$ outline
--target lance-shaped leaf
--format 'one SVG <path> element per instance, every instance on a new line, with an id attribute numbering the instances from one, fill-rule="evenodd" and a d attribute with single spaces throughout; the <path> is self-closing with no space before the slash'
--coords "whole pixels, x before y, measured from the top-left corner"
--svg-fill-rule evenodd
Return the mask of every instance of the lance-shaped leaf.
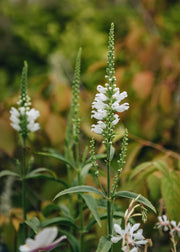
<path id="1" fill-rule="evenodd" d="M 95 193 L 104 197 L 105 195 L 100 191 L 95 188 L 96 187 L 81 185 L 83 186 L 77 186 L 66 189 L 58 193 L 54 198 L 54 200 L 61 196 L 68 194 L 75 193 L 81 193 L 88 192 Z"/>
<path id="2" fill-rule="evenodd" d="M 4 170 L 0 172 L 0 177 L 6 176 L 10 176 L 19 177 L 20 179 L 20 175 L 18 173 L 7 170 Z"/>
<path id="3" fill-rule="evenodd" d="M 35 233 L 38 233 L 40 230 L 40 222 L 37 217 L 35 217 L 31 218 L 31 219 L 26 221 L 25 223 L 32 228 Z"/>
<path id="4" fill-rule="evenodd" d="M 125 191 L 119 191 L 118 193 L 117 191 L 113 197 L 114 198 L 118 197 L 122 197 L 132 199 L 137 199 L 138 202 L 141 203 L 149 208 L 154 212 L 156 213 L 156 209 L 155 208 L 150 201 L 141 195 L 133 192 Z"/>
<path id="5" fill-rule="evenodd" d="M 73 168 L 74 168 L 73 164 L 66 159 L 62 154 L 55 152 L 54 153 L 48 152 L 38 152 L 35 154 L 48 157 L 54 158 L 67 164 Z"/>
<path id="6" fill-rule="evenodd" d="M 50 225 L 56 225 L 54 224 L 63 225 L 70 227 L 70 226 L 75 228 L 78 229 L 78 228 L 74 222 L 75 221 L 70 218 L 64 217 L 53 217 L 55 218 L 47 219 L 46 220 L 41 222 L 40 226 L 43 228 Z"/>
<path id="7" fill-rule="evenodd" d="M 103 235 L 100 239 L 97 250 L 95 251 L 98 252 L 109 252 L 110 249 L 112 245 L 112 242 L 108 240 Z"/>
<path id="8" fill-rule="evenodd" d="M 98 211 L 97 206 L 96 200 L 89 194 L 86 194 L 82 195 L 83 198 L 86 203 L 86 204 L 90 210 L 95 219 L 100 227 L 101 227 L 101 223 Z"/>

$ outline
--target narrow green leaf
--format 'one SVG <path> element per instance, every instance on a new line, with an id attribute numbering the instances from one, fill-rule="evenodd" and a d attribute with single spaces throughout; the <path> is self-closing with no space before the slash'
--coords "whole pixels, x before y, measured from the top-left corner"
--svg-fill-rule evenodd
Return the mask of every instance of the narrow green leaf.
<path id="1" fill-rule="evenodd" d="M 18 173 L 7 170 L 2 171 L 0 173 L 0 177 L 6 176 L 10 176 L 19 177 L 20 179 L 20 175 Z"/>
<path id="2" fill-rule="evenodd" d="M 93 193 L 100 194 L 98 195 L 104 196 L 104 194 L 100 191 L 95 188 L 96 187 L 81 185 L 83 186 L 77 186 L 66 189 L 60 192 L 55 196 L 54 200 L 63 195 L 74 193 L 92 192 Z"/>
<path id="3" fill-rule="evenodd" d="M 78 228 L 74 222 L 75 221 L 71 219 L 66 217 L 53 217 L 55 218 L 47 219 L 46 220 L 41 222 L 40 226 L 43 228 L 50 225 L 59 224 L 64 225 L 70 227 L 70 226 L 75 228 L 78 229 Z"/>
<path id="4" fill-rule="evenodd" d="M 99 241 L 98 247 L 96 251 L 97 252 L 109 252 L 110 249 L 112 245 L 112 242 L 108 240 L 103 236 L 102 236 Z"/>
<path id="5" fill-rule="evenodd" d="M 166 163 L 161 160 L 157 160 L 159 161 L 153 161 L 153 165 L 166 176 L 170 175 L 169 174 L 169 170 L 166 164 Z"/>
<path id="6" fill-rule="evenodd" d="M 68 187 L 67 183 L 64 182 L 64 180 L 61 180 L 52 176 L 47 175 L 39 173 L 35 173 L 37 174 L 28 175 L 30 174 L 26 175 L 25 179 L 30 179 L 39 178 L 46 179 L 57 182 L 58 183 L 60 183 L 66 187 Z"/>
<path id="7" fill-rule="evenodd" d="M 135 167 L 131 173 L 130 178 L 131 179 L 132 179 L 140 173 L 145 170 L 149 168 L 153 165 L 152 162 L 145 162 Z"/>
<path id="8" fill-rule="evenodd" d="M 37 217 L 35 217 L 29 220 L 25 221 L 26 224 L 32 228 L 35 233 L 38 233 L 40 228 L 40 222 Z"/>
<path id="9" fill-rule="evenodd" d="M 48 157 L 54 158 L 65 163 L 69 165 L 73 168 L 74 168 L 73 164 L 66 159 L 62 154 L 56 152 L 52 153 L 48 152 L 38 152 L 35 154 Z"/>
<path id="10" fill-rule="evenodd" d="M 89 171 L 91 167 L 91 163 L 87 164 L 81 169 L 81 177 L 83 182 L 84 182 Z"/>
<path id="11" fill-rule="evenodd" d="M 110 152 L 110 162 L 113 158 L 115 153 L 115 148 L 112 146 L 111 145 Z"/>
<path id="12" fill-rule="evenodd" d="M 104 159 L 108 156 L 107 155 L 103 153 L 104 154 L 96 154 L 95 157 L 96 160 Z M 86 164 L 91 162 L 91 158 L 90 158 L 85 162 Z"/>
<path id="13" fill-rule="evenodd" d="M 116 192 L 114 196 L 113 197 L 113 198 L 121 196 L 119 197 L 122 197 L 132 199 L 136 199 L 138 197 L 137 201 L 143 204 L 149 208 L 154 212 L 156 213 L 156 209 L 155 208 L 150 201 L 141 195 L 133 192 L 125 191 L 118 191 L 120 192 Z"/>
<path id="14" fill-rule="evenodd" d="M 51 170 L 47 168 L 39 168 L 35 169 L 30 172 L 25 176 L 27 177 L 31 177 L 37 174 L 44 173 L 42 172 L 47 172 L 51 174 L 55 177 L 56 177 L 56 174 Z"/>
<path id="15" fill-rule="evenodd" d="M 67 239 L 70 244 L 71 248 L 71 251 L 74 252 L 78 252 L 80 251 L 79 242 L 76 238 L 77 237 L 75 237 L 70 233 L 64 230 L 60 230 L 62 234 L 67 236 Z"/>
<path id="16" fill-rule="evenodd" d="M 95 219 L 100 227 L 101 227 L 101 223 L 98 211 L 97 206 L 96 200 L 90 195 L 89 194 L 85 194 L 83 195 L 82 196 L 84 200 L 85 200 L 86 204 L 90 210 Z"/>

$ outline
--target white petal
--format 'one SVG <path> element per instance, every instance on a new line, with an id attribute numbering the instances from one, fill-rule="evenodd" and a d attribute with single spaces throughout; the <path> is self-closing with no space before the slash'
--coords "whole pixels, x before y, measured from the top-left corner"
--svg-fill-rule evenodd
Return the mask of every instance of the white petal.
<path id="1" fill-rule="evenodd" d="M 97 88 L 97 90 L 101 93 L 105 94 L 107 90 L 107 88 L 102 87 L 104 86 L 98 85 Z"/>
<path id="2" fill-rule="evenodd" d="M 117 237 L 115 237 L 115 236 L 111 238 L 111 241 L 114 243 L 120 242 L 119 241 L 123 238 L 119 236 Z"/>
<path id="3" fill-rule="evenodd" d="M 21 129 L 19 125 L 17 124 L 12 123 L 10 124 L 16 131 L 20 131 Z"/>
<path id="4" fill-rule="evenodd" d="M 10 111 L 10 113 L 16 115 L 14 116 L 19 117 L 19 115 L 20 115 L 18 110 L 16 108 L 12 107 Z"/>
<path id="5" fill-rule="evenodd" d="M 104 94 L 100 93 L 96 94 L 96 95 L 94 100 L 97 101 L 106 101 L 107 99 L 107 98 Z"/>
<path id="6" fill-rule="evenodd" d="M 129 104 L 127 103 L 123 103 L 125 104 L 120 105 L 116 102 L 112 104 L 112 108 L 118 112 L 124 112 L 124 111 L 129 109 Z"/>
<path id="7" fill-rule="evenodd" d="M 137 223 L 132 226 L 131 230 L 132 234 L 134 232 L 140 227 L 140 223 Z"/>
<path id="8" fill-rule="evenodd" d="M 118 115 L 116 113 L 114 116 L 115 118 L 112 122 L 113 125 L 116 125 L 119 121 L 120 120 Z"/>
<path id="9" fill-rule="evenodd" d="M 20 252 L 31 252 L 32 249 L 30 248 L 26 245 L 21 245 L 19 248 Z"/>
<path id="10" fill-rule="evenodd" d="M 122 230 L 120 226 L 121 225 L 115 224 L 114 223 L 114 228 L 115 232 L 119 234 L 120 235 L 122 235 Z"/>
<path id="11" fill-rule="evenodd" d="M 100 109 L 97 111 L 93 110 L 92 113 L 93 113 L 91 117 L 92 119 L 93 117 L 96 118 L 98 120 L 102 120 L 106 117 L 107 113 L 107 111 L 102 109 Z"/>
<path id="12" fill-rule="evenodd" d="M 176 226 L 176 221 L 172 220 L 171 223 L 175 228 Z"/>
<path id="13" fill-rule="evenodd" d="M 35 236 L 35 240 L 39 246 L 39 248 L 47 246 L 51 244 L 56 237 L 58 233 L 58 229 L 55 227 L 49 227 L 51 228 L 46 228 L 44 229 L 39 233 Z"/>

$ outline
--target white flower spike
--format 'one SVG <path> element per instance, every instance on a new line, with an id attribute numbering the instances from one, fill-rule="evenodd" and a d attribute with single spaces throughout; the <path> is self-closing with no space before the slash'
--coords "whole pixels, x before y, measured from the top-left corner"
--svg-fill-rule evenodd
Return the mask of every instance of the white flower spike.
<path id="1" fill-rule="evenodd" d="M 107 83 L 105 83 L 105 87 L 98 85 L 97 88 L 98 93 L 96 94 L 93 102 L 92 103 L 92 107 L 91 118 L 94 118 L 98 120 L 97 125 L 93 124 L 91 128 L 92 131 L 103 136 L 105 140 L 105 145 L 111 144 L 113 139 L 115 135 L 114 130 L 115 126 L 120 120 L 118 113 L 125 111 L 129 108 L 129 104 L 127 103 L 120 104 L 123 99 L 127 97 L 127 92 L 120 93 L 119 89 L 115 83 L 116 80 L 114 68 L 114 24 L 111 24 L 110 35 L 109 33 L 108 59 L 105 78 L 107 79 Z"/>
<path id="2" fill-rule="evenodd" d="M 48 251 L 54 248 L 62 241 L 67 238 L 66 236 L 62 236 L 56 240 L 54 241 L 58 233 L 58 229 L 55 227 L 48 227 L 39 232 L 35 237 L 35 239 L 27 238 L 25 244 L 20 246 L 19 248 L 20 252 L 33 252 L 44 251 Z"/>

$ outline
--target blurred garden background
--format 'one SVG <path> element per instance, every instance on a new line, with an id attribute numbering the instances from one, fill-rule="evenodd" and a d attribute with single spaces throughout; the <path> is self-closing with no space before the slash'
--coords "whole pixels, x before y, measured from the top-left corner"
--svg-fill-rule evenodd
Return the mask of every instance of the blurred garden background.
<path id="1" fill-rule="evenodd" d="M 167 213 L 170 218 L 180 222 L 180 41 L 180 2 L 176 0 L 42 0 L 0 0 L 0 170 L 8 169 L 12 171 L 16 170 L 16 160 L 21 158 L 22 154 L 18 135 L 10 125 L 9 116 L 9 109 L 16 104 L 19 94 L 21 72 L 25 59 L 28 63 L 28 88 L 33 106 L 40 111 L 39 121 L 41 129 L 29 137 L 27 147 L 31 168 L 46 167 L 52 170 L 58 178 L 66 182 L 67 178 L 66 168 L 63 163 L 53 159 L 36 155 L 36 151 L 42 151 L 46 148 L 51 148 L 61 153 L 64 153 L 64 142 L 68 113 L 70 108 L 72 95 L 71 89 L 74 72 L 75 59 L 80 46 L 82 50 L 80 97 L 81 131 L 80 137 L 82 154 L 85 145 L 89 145 L 89 140 L 93 135 L 97 142 L 97 153 L 103 153 L 104 149 L 99 136 L 91 132 L 91 106 L 98 84 L 104 85 L 107 56 L 108 34 L 111 22 L 115 23 L 115 62 L 117 85 L 121 91 L 127 91 L 130 109 L 121 115 L 120 123 L 116 130 L 117 134 L 114 144 L 118 152 L 121 146 L 121 140 L 124 129 L 129 128 L 129 140 L 127 162 L 123 170 L 119 187 L 121 189 L 127 189 L 145 196 L 153 203 L 157 210 L 158 214 Z M 19 224 L 22 220 L 21 203 L 19 196 L 22 186 L 11 177 L 2 177 L 0 185 L 0 242 L 8 246 L 9 252 L 14 251 L 14 243 Z M 59 199 L 59 203 L 54 204 L 52 200 L 57 192 L 64 189 L 64 185 L 47 179 L 39 178 L 28 182 L 28 210 L 29 218 L 36 216 L 42 220 L 62 215 L 65 211 L 66 198 Z M 157 219 L 157 215 L 150 213 L 145 228 L 145 235 L 153 241 L 152 251 L 170 251 L 168 239 L 163 235 L 157 237 L 158 231 L 152 228 Z M 100 229 L 96 224 L 86 238 L 87 243 L 92 241 L 86 251 L 95 251 L 97 243 L 94 238 L 99 238 L 105 231 L 105 226 Z M 161 160 L 170 174 L 166 177 L 152 163 Z M 86 185 L 93 185 L 93 180 L 90 173 L 86 180 Z M 128 201 L 119 201 L 122 210 L 127 207 Z M 102 183 L 106 183 L 106 179 L 102 176 Z M 89 216 L 87 210 L 86 215 L 88 221 Z M 117 168 L 115 163 L 113 169 Z"/>

